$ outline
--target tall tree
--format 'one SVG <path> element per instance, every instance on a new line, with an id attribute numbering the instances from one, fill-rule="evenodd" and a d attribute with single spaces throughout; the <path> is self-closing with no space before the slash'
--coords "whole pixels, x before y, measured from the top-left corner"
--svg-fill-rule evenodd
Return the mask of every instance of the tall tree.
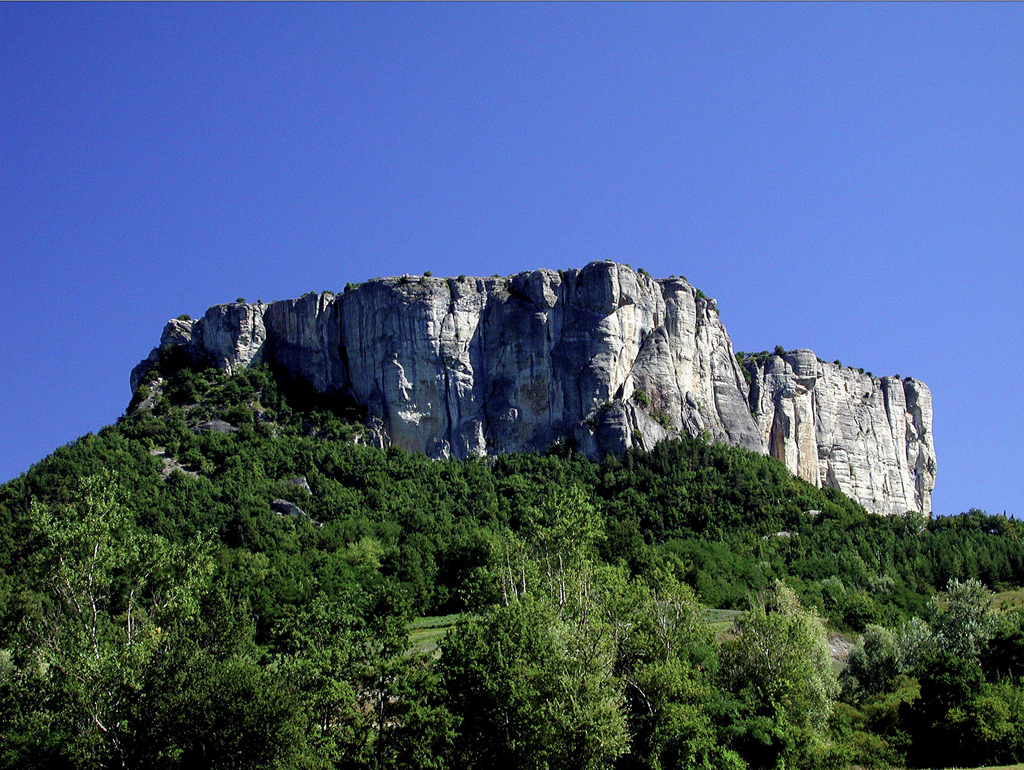
<path id="1" fill-rule="evenodd" d="M 781 581 L 757 598 L 752 609 L 737 620 L 735 630 L 738 638 L 723 645 L 723 682 L 745 705 L 744 718 L 739 722 L 741 752 L 754 767 L 819 767 L 828 748 L 825 740 L 827 723 L 838 693 L 837 677 L 833 670 L 824 624 L 815 612 L 803 608 L 795 593 Z"/>
<path id="2" fill-rule="evenodd" d="M 44 591 L 35 597 L 28 639 L 39 670 L 46 671 L 50 685 L 63 695 L 60 721 L 68 740 L 68 749 L 81 765 L 123 766 L 131 736 L 126 734 L 128 716 L 141 691 L 146 669 L 161 640 L 164 627 L 198 611 L 200 594 L 213 566 L 202 542 L 190 548 L 174 546 L 160 536 L 138 532 L 123 500 L 125 495 L 115 475 L 104 473 L 81 479 L 71 501 L 61 506 L 32 505 L 32 522 L 44 544 L 34 556 Z"/>

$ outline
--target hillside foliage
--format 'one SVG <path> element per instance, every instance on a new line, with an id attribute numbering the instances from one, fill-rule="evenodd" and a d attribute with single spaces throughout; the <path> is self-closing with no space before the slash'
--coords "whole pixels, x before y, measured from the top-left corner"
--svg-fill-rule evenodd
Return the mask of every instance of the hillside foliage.
<path id="1" fill-rule="evenodd" d="M 61 448 L 0 489 L 0 767 L 534 768 L 727 768 L 974 765 L 1024 760 L 1024 625 L 1020 611 L 993 607 L 992 591 L 1024 584 L 1024 546 L 1017 521 L 976 511 L 941 519 L 873 516 L 836 491 L 806 485 L 773 459 L 698 439 L 679 439 L 596 463 L 569 452 L 446 461 L 363 445 L 358 413 L 257 367 L 232 375 L 186 367 L 168 349 L 120 422 Z M 411 653 L 407 625 L 416 616 L 462 614 L 435 656 Z M 830 657 L 826 627 L 861 636 L 841 676 Z M 718 639 L 704 619 L 703 607 L 744 610 L 731 631 Z"/>

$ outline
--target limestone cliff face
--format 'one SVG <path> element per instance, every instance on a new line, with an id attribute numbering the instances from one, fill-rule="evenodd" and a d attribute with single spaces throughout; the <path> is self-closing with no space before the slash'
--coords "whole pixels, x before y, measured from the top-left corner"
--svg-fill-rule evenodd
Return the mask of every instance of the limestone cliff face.
<path id="1" fill-rule="evenodd" d="M 371 440 L 442 458 L 543 449 L 558 441 L 570 441 L 592 457 L 634 446 L 649 449 L 661 439 L 683 432 L 775 454 L 809 481 L 834 484 L 866 504 L 873 495 L 885 503 L 872 509 L 894 511 L 910 498 L 898 495 L 895 484 L 931 490 L 909 469 L 935 467 L 930 442 L 930 398 L 923 384 L 886 386 L 905 394 L 889 422 L 908 426 L 901 435 L 907 443 L 913 426 L 915 456 L 902 459 L 872 442 L 850 443 L 846 415 L 857 412 L 840 390 L 828 389 L 833 428 L 823 429 L 839 443 L 822 456 L 814 404 L 806 417 L 814 428 L 771 442 L 772 428 L 800 403 L 778 393 L 808 378 L 781 372 L 755 376 L 753 398 L 714 303 L 681 279 L 657 280 L 613 262 L 595 262 L 578 271 L 539 270 L 506 278 L 391 278 L 372 280 L 338 296 L 327 293 L 267 304 L 236 303 L 211 307 L 200 320 L 168 322 L 160 345 L 175 344 L 194 358 L 229 371 L 264 361 L 291 377 L 307 380 L 318 393 L 346 395 L 366 408 Z M 132 372 L 133 391 L 157 356 L 156 350 Z M 885 482 L 876 479 L 884 462 L 907 473 Z M 928 511 L 926 496 L 906 508 Z M 841 456 L 854 471 L 840 472 Z"/>
<path id="2" fill-rule="evenodd" d="M 800 349 L 769 357 L 764 362 L 747 364 L 752 376 L 750 401 L 762 441 L 770 454 L 783 461 L 793 473 L 816 485 L 835 487 L 877 513 L 901 514 L 909 510 L 930 513 L 936 470 L 935 455 L 931 437 L 932 417 L 931 393 L 924 383 L 910 378 L 889 377 L 875 378 L 857 370 L 819 361 L 810 350 Z"/>

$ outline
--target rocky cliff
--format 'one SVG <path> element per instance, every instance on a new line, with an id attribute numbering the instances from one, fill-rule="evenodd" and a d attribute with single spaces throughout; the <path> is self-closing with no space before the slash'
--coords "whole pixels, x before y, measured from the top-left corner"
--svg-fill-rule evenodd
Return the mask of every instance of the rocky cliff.
<path id="1" fill-rule="evenodd" d="M 370 439 L 440 458 L 544 449 L 557 442 L 570 442 L 593 457 L 635 446 L 648 449 L 664 438 L 683 432 L 774 454 L 794 472 L 816 484 L 836 486 L 872 510 L 889 513 L 917 510 L 930 513 L 930 492 L 934 484 L 930 395 L 923 383 L 895 378 L 874 379 L 819 361 L 807 350 L 740 367 L 714 301 L 682 279 L 656 279 L 613 262 L 595 262 L 578 271 L 539 270 L 503 278 L 434 278 L 425 276 L 375 279 L 337 295 L 327 293 L 265 304 L 235 303 L 211 307 L 201 319 L 169 321 L 160 344 L 178 346 L 194 359 L 229 371 L 267 361 L 292 378 L 306 380 L 318 393 L 345 395 L 366 408 Z M 158 356 L 156 350 L 132 372 L 133 392 Z"/>
<path id="2" fill-rule="evenodd" d="M 931 393 L 925 384 L 912 378 L 888 377 L 876 378 L 858 370 L 818 360 L 811 350 L 800 349 L 746 363 L 751 376 L 750 403 L 762 443 L 770 455 L 782 460 L 793 473 L 818 486 L 836 487 L 872 511 L 900 515 L 908 510 L 931 512 L 931 493 L 935 483 L 936 465 L 931 435 L 932 421 Z"/>

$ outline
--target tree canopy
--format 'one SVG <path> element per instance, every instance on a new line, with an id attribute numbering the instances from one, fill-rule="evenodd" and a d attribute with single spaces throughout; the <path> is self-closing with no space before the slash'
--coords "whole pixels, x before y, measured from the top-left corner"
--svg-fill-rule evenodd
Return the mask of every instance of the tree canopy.
<path id="1" fill-rule="evenodd" d="M 442 461 L 362 444 L 358 413 L 258 367 L 230 376 L 212 370 L 192 371 L 168 351 L 121 421 L 66 445 L 0 489 L 0 767 L 352 767 L 739 768 L 914 764 L 1024 760 L 1024 629 L 1021 612 L 996 607 L 993 591 L 1024 584 L 1024 547 L 1018 522 L 975 510 L 947 519 L 872 516 L 836 491 L 808 486 L 771 458 L 698 439 L 679 439 L 596 463 L 559 448 L 549 453 Z M 458 615 L 435 654 L 412 653 L 407 624 L 421 615 Z M 838 683 L 825 628 L 860 638 Z M 737 611 L 730 629 L 709 625 L 706 607 Z"/>

